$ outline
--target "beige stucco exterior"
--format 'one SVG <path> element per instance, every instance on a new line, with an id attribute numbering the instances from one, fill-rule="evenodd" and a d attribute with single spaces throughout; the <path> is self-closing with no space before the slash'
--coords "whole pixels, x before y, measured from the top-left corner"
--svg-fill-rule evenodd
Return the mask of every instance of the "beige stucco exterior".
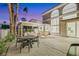
<path id="1" fill-rule="evenodd" d="M 56 20 L 56 18 L 59 18 L 59 25 L 58 25 L 59 26 L 59 34 L 60 36 L 79 37 L 79 34 L 78 33 L 79 31 L 78 30 L 79 29 L 78 26 L 79 26 L 78 22 L 79 23 L 79 4 L 78 3 L 65 3 L 65 4 L 61 4 L 47 11 L 42 14 L 43 15 L 43 21 L 44 23 L 50 24 L 51 27 L 56 27 L 57 25 L 54 26 L 52 26 L 53 22 L 51 22 L 52 21 L 54 20 L 54 24 Z M 59 14 L 59 16 L 55 16 L 55 14 L 52 14 L 54 11 L 58 10 L 59 11 L 58 14 Z M 68 27 L 70 27 L 73 33 L 72 33 L 68 30 Z M 45 15 L 49 15 L 49 17 L 48 18 L 45 18 Z M 50 23 L 48 23 L 46 22 L 47 20 L 48 19 L 48 21 L 50 21 Z M 51 17 L 51 13 L 53 17 Z M 50 28 L 51 29 L 50 31 L 52 31 L 52 29 Z M 54 32 L 53 34 L 55 34 Z M 57 14 L 57 11 L 56 14 Z M 54 31 L 57 32 L 57 31 Z M 49 19 L 51 19 L 49 20 Z M 47 17 L 47 16 L 46 16 Z M 54 28 L 55 29 L 55 28 Z"/>

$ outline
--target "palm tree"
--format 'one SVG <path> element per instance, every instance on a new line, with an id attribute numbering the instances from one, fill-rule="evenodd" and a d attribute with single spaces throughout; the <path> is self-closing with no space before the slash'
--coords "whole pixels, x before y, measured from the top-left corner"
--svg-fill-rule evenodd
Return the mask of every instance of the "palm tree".
<path id="1" fill-rule="evenodd" d="M 18 15 L 17 17 L 18 13 L 18 4 L 16 4 L 16 6 L 17 13 L 15 14 L 17 14 L 15 19 L 14 12 L 14 6 L 15 4 L 11 3 L 9 3 L 8 6 L 10 17 L 10 33 L 15 34 L 16 21 L 16 17 L 18 20 Z"/>
<path id="2" fill-rule="evenodd" d="M 23 12 L 27 13 L 28 12 L 28 8 L 26 7 L 24 7 Z"/>
<path id="3" fill-rule="evenodd" d="M 26 21 L 26 18 L 22 17 L 21 19 L 22 21 Z"/>
<path id="4" fill-rule="evenodd" d="M 25 14 L 26 15 L 28 11 L 28 9 L 29 8 L 25 7 L 24 6 L 23 11 Z M 24 20 L 24 17 L 23 18 Z"/>
<path id="5" fill-rule="evenodd" d="M 15 3 L 13 4 L 16 9 L 16 21 L 18 21 L 18 8 L 19 4 L 17 3 Z"/>
<path id="6" fill-rule="evenodd" d="M 3 24 L 6 24 L 6 21 L 3 21 Z"/>
<path id="7" fill-rule="evenodd" d="M 11 3 L 9 3 L 8 6 L 10 18 L 10 33 L 14 34 L 13 33 L 13 12 L 12 11 L 13 7 Z"/>
<path id="8" fill-rule="evenodd" d="M 17 32 L 16 30 L 18 19 L 18 10 L 19 6 L 18 8 L 19 4 L 18 3 L 14 3 L 14 7 L 16 8 L 16 12 L 14 16 L 14 22 L 15 34 L 16 36 Z"/>

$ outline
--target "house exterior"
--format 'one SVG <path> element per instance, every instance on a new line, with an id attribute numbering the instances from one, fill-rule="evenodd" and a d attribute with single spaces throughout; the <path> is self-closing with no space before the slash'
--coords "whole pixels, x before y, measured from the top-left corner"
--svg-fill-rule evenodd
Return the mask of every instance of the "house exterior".
<path id="1" fill-rule="evenodd" d="M 51 34 L 63 36 L 72 37 L 79 37 L 79 4 L 77 3 L 64 3 L 66 4 L 61 4 L 47 11 L 42 14 L 43 18 L 43 23 L 45 24 L 49 24 L 50 26 L 50 30 Z"/>

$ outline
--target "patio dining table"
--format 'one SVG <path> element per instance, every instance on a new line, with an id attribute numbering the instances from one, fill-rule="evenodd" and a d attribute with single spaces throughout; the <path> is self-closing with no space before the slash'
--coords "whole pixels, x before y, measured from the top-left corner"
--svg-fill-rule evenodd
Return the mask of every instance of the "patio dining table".
<path id="1" fill-rule="evenodd" d="M 32 48 L 33 40 L 37 38 L 37 36 L 31 35 L 26 35 L 28 36 L 24 36 L 16 37 L 16 46 L 17 48 L 17 43 L 21 43 L 20 49 L 20 53 L 21 53 L 21 49 L 25 47 L 26 46 L 28 46 L 28 52 L 30 52 L 30 48 Z"/>

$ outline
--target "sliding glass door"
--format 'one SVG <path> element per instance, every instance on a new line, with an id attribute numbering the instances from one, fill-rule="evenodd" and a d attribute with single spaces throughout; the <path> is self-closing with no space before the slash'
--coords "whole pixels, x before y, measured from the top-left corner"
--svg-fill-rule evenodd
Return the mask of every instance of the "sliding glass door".
<path id="1" fill-rule="evenodd" d="M 76 23 L 74 22 L 67 22 L 67 36 L 74 37 L 76 37 Z"/>

